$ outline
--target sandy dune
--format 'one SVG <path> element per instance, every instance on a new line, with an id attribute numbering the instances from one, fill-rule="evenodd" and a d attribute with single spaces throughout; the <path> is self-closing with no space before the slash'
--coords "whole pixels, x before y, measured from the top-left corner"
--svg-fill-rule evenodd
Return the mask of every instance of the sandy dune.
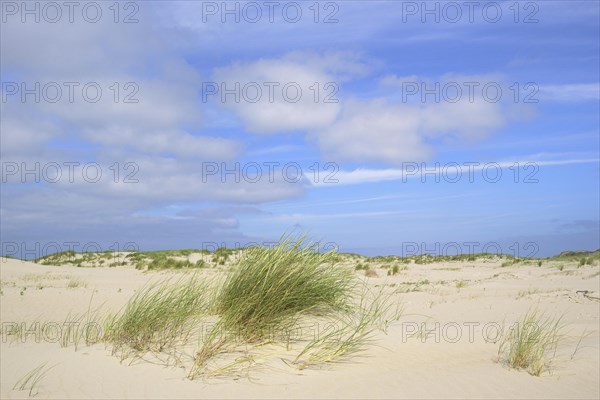
<path id="1" fill-rule="evenodd" d="M 365 278 L 363 270 L 356 272 L 372 286 L 388 285 L 405 307 L 403 315 L 362 354 L 344 362 L 328 364 L 318 368 L 295 369 L 276 356 L 242 374 L 213 378 L 187 379 L 185 369 L 138 360 L 133 363 L 111 355 L 111 349 L 103 344 L 62 347 L 57 343 L 48 343 L 41 334 L 31 333 L 24 343 L 6 335 L 11 323 L 41 321 L 62 323 L 69 313 L 85 313 L 89 308 L 116 311 L 138 290 L 147 283 L 186 273 L 173 271 L 143 272 L 130 266 L 91 268 L 41 265 L 12 259 L 2 259 L 0 263 L 2 340 L 1 348 L 1 398 L 28 398 L 29 390 L 12 390 L 15 383 L 31 370 L 44 363 L 51 368 L 36 386 L 33 395 L 38 398 L 442 398 L 583 398 L 596 399 L 600 397 L 600 303 L 597 299 L 600 283 L 599 266 L 565 263 L 561 269 L 554 263 L 502 266 L 502 260 L 484 260 L 423 264 L 410 264 L 396 275 L 388 276 L 385 269 L 374 267 L 378 277 Z M 551 315 L 562 315 L 566 327 L 550 369 L 537 378 L 524 371 L 511 369 L 498 361 L 498 342 L 493 340 L 498 326 L 508 326 L 535 306 Z M 222 273 L 219 268 L 201 268 L 199 273 L 212 276 Z M 353 268 L 353 260 L 347 259 L 348 268 Z M 589 297 L 577 292 L 587 290 Z"/>

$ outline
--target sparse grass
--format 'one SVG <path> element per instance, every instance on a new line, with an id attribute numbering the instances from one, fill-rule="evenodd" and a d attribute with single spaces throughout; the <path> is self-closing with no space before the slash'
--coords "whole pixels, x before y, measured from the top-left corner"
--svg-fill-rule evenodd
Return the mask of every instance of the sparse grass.
<path id="1" fill-rule="evenodd" d="M 525 297 L 531 295 L 540 293 L 540 290 L 538 289 L 532 289 L 530 288 L 526 290 L 522 290 L 518 292 L 517 298 L 520 298 Z"/>
<path id="2" fill-rule="evenodd" d="M 69 314 L 63 324 L 63 328 L 61 332 L 60 342 L 60 346 L 64 348 L 73 345 L 76 352 L 81 341 L 87 346 L 96 343 L 102 339 L 102 323 L 97 311 L 93 312 L 88 311 L 86 314 L 78 315 L 73 315 Z"/>
<path id="3" fill-rule="evenodd" d="M 69 251 L 59 252 L 38 258 L 32 261 L 39 264 L 48 265 L 62 265 L 71 262 L 75 259 L 76 255 L 75 251 L 71 250 L 67 250 Z"/>
<path id="4" fill-rule="evenodd" d="M 395 293 L 402 293 L 419 292 L 423 290 L 422 287 L 430 284 L 430 281 L 428 279 L 424 279 L 416 282 L 404 282 L 400 283 L 398 289 L 395 290 Z"/>
<path id="5" fill-rule="evenodd" d="M 589 279 L 594 278 L 600 275 L 600 271 L 596 271 L 596 272 L 582 278 L 583 279 Z"/>
<path id="6" fill-rule="evenodd" d="M 581 260 L 585 260 L 583 265 L 586 265 L 588 262 L 591 266 L 594 260 L 600 260 L 600 249 L 593 251 L 567 251 L 563 252 L 556 256 L 549 258 L 550 260 L 570 262 L 579 262 L 581 265 Z"/>
<path id="7" fill-rule="evenodd" d="M 372 269 L 369 269 L 365 270 L 365 276 L 369 278 L 378 277 L 378 275 L 376 271 Z"/>
<path id="8" fill-rule="evenodd" d="M 573 275 L 577 275 L 578 274 L 577 270 L 565 270 L 561 272 L 563 273 L 561 274 L 569 276 Z"/>
<path id="9" fill-rule="evenodd" d="M 109 251 L 101 252 L 92 252 L 78 253 L 72 250 L 60 252 L 41 257 L 32 261 L 44 265 L 54 265 L 58 266 L 67 265 L 73 265 L 77 267 L 100 267 L 106 264 L 111 267 L 126 265 L 129 254 L 122 258 L 122 252 Z M 109 263 L 106 261 L 112 261 Z"/>
<path id="10" fill-rule="evenodd" d="M 157 258 L 152 261 L 148 266 L 148 270 L 171 269 L 180 269 L 194 267 L 194 264 L 187 260 L 176 260 L 172 258 L 164 257 L 165 258 Z"/>
<path id="11" fill-rule="evenodd" d="M 28 390 L 28 396 L 33 397 L 38 394 L 37 388 L 39 384 L 44 377 L 54 366 L 46 368 L 47 363 L 43 363 L 26 374 L 15 383 L 12 390 L 17 390 L 21 391 Z"/>
<path id="12" fill-rule="evenodd" d="M 367 264 L 358 263 L 355 267 L 355 270 L 359 271 L 360 270 L 367 270 L 369 268 Z"/>
<path id="13" fill-rule="evenodd" d="M 388 271 L 388 275 L 391 276 L 393 276 L 399 273 L 400 269 L 400 266 L 398 265 L 393 265 Z M 406 270 L 408 268 L 405 266 L 403 266 L 402 270 Z"/>
<path id="14" fill-rule="evenodd" d="M 538 377 L 545 370 L 549 369 L 558 343 L 561 338 L 560 332 L 563 327 L 561 323 L 561 318 L 557 318 L 547 317 L 536 309 L 527 313 L 522 320 L 514 324 L 507 336 L 503 338 L 499 348 L 499 358 L 504 361 L 512 368 L 526 370 L 531 374 Z"/>
<path id="15" fill-rule="evenodd" d="M 460 289 L 465 287 L 468 286 L 468 282 L 463 280 L 459 280 L 461 281 L 457 281 L 455 285 L 457 289 Z"/>
<path id="16" fill-rule="evenodd" d="M 93 296 L 91 296 L 87 312 L 83 314 L 71 314 L 70 312 L 62 324 L 55 321 L 40 321 L 40 320 L 13 322 L 3 324 L 0 333 L 3 339 L 9 339 L 15 342 L 26 343 L 29 339 L 34 340 L 43 334 L 49 337 L 56 338 L 61 347 L 67 347 L 73 344 L 76 352 L 79 345 L 82 341 L 87 345 L 94 344 L 102 339 L 102 320 L 99 314 L 99 309 L 91 310 Z"/>
<path id="17" fill-rule="evenodd" d="M 138 252 L 129 254 L 126 258 L 135 265 L 136 269 L 160 270 L 169 269 L 178 269 L 201 268 L 205 267 L 207 263 L 202 259 L 200 259 L 194 263 L 190 262 L 189 259 L 176 259 L 176 257 L 184 257 L 186 258 L 192 254 L 192 252 L 204 254 L 207 252 L 200 250 L 196 251 L 188 250 L 167 250 L 169 251 Z"/>
<path id="18" fill-rule="evenodd" d="M 392 310 L 394 303 L 389 295 L 385 295 L 382 289 L 376 294 L 374 299 L 368 299 L 368 293 L 362 293 L 361 302 L 355 313 L 343 315 L 341 320 L 336 323 L 338 328 L 317 337 L 307 343 L 293 361 L 301 370 L 310 365 L 336 361 L 358 353 L 364 350 L 366 345 L 373 340 L 373 334 L 378 330 L 386 330 L 390 322 L 398 320 L 403 312 L 402 308 L 396 303 L 396 307 Z"/>
<path id="19" fill-rule="evenodd" d="M 26 327 L 23 323 L 8 323 L 3 325 L 0 329 L 0 333 L 3 339 L 9 337 L 15 341 L 21 339 L 24 335 L 24 331 Z"/>
<path id="20" fill-rule="evenodd" d="M 592 332 L 587 332 L 586 334 L 585 330 L 580 337 L 574 350 L 570 357 L 571 360 L 573 360 L 576 354 L 581 347 L 581 343 L 583 339 L 592 334 Z"/>
<path id="21" fill-rule="evenodd" d="M 436 259 L 436 257 L 432 255 L 427 254 L 423 254 L 419 256 L 416 256 L 414 259 L 415 264 L 423 265 L 426 264 L 434 263 Z"/>
<path id="22" fill-rule="evenodd" d="M 581 258 L 579 261 L 579 267 L 581 267 L 587 265 L 592 265 L 592 258 L 590 257 L 584 257 L 586 258 Z"/>
<path id="23" fill-rule="evenodd" d="M 77 278 L 73 278 L 71 279 L 70 279 L 67 285 L 68 288 L 74 288 L 85 287 L 88 285 L 82 280 Z"/>
<path id="24" fill-rule="evenodd" d="M 233 250 L 223 247 L 216 249 L 215 251 L 212 260 L 213 263 L 219 265 L 225 265 L 225 264 L 229 259 L 229 257 L 233 254 Z"/>
<path id="25" fill-rule="evenodd" d="M 123 349 L 125 356 L 130 349 L 138 352 L 153 351 L 160 351 L 175 344 L 179 340 L 189 337 L 196 323 L 202 315 L 206 314 L 206 291 L 204 285 L 200 284 L 195 276 L 185 281 L 181 279 L 174 282 L 169 281 L 148 286 L 137 293 L 128 303 L 122 312 L 110 317 L 105 326 L 105 340 L 113 345 L 113 353 Z"/>

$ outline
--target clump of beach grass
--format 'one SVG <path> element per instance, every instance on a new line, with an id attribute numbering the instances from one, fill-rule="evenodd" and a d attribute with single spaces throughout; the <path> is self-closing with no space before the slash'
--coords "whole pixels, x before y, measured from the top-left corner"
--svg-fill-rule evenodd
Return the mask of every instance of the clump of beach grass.
<path id="1" fill-rule="evenodd" d="M 527 313 L 522 320 L 514 324 L 507 336 L 505 336 L 501 342 L 498 354 L 500 359 L 504 361 L 512 368 L 526 370 L 531 374 L 538 377 L 544 370 L 548 369 L 553 358 L 559 341 L 561 338 L 561 331 L 563 327 L 561 323 L 561 318 L 555 318 L 547 316 L 536 309 Z"/>
<path id="2" fill-rule="evenodd" d="M 378 275 L 376 271 L 372 269 L 369 269 L 365 270 L 365 276 L 369 278 L 378 277 Z"/>
<path id="3" fill-rule="evenodd" d="M 460 280 L 455 283 L 456 288 L 459 289 L 463 288 L 468 286 L 468 282 L 463 280 Z"/>
<path id="4" fill-rule="evenodd" d="M 230 271 L 216 292 L 211 309 L 220 319 L 204 339 L 196 352 L 194 366 L 189 374 L 190 378 L 207 373 L 207 362 L 217 355 L 234 351 L 241 344 L 253 346 L 276 342 L 304 321 L 311 318 L 338 323 L 329 336 L 321 337 L 316 341 L 306 337 L 294 338 L 298 342 L 309 342 L 300 357 L 306 355 L 308 359 L 301 361 L 298 357 L 294 363 L 305 365 L 321 362 L 328 362 L 363 346 L 371 332 L 371 326 L 381 317 L 380 307 L 373 301 L 369 303 L 374 310 L 356 313 L 356 302 L 361 300 L 361 309 L 370 309 L 363 305 L 367 300 L 359 291 L 362 283 L 351 270 L 337 265 L 338 257 L 334 251 L 323 252 L 304 236 L 297 240 L 288 236 L 282 238 L 277 246 L 270 248 L 257 247 L 248 249 L 236 268 Z"/>
<path id="5" fill-rule="evenodd" d="M 86 287 L 87 285 L 84 281 L 78 278 L 74 278 L 70 279 L 67 285 L 67 287 L 72 289 L 82 287 Z"/>
<path id="6" fill-rule="evenodd" d="M 142 289 L 132 298 L 121 312 L 108 318 L 105 324 L 105 334 L 103 339 L 113 345 L 113 354 L 121 349 L 125 357 L 130 351 L 143 352 L 149 351 L 158 352 L 187 340 L 196 328 L 201 317 L 206 314 L 207 299 L 205 286 L 194 276 L 187 279 L 181 278 L 175 281 L 169 281 L 150 285 Z"/>
<path id="7" fill-rule="evenodd" d="M 393 265 L 388 271 L 388 276 L 393 276 L 399 273 L 400 271 L 401 270 L 406 270 L 407 268 L 406 266 L 402 266 L 402 268 L 398 265 Z"/>
<path id="8" fill-rule="evenodd" d="M 368 264 L 365 264 L 359 263 L 355 266 L 355 270 L 357 271 L 361 270 L 365 270 L 369 269 L 369 268 Z"/>
<path id="9" fill-rule="evenodd" d="M 332 261 L 335 252 L 322 253 L 303 237 L 296 241 L 288 236 L 272 249 L 257 247 L 250 249 L 237 267 L 226 278 L 215 300 L 214 308 L 224 325 L 234 329 L 250 341 L 262 339 L 264 334 L 286 327 L 303 315 L 325 316 L 337 312 L 350 310 L 353 291 L 356 284 L 350 271 L 335 266 Z"/>
<path id="10" fill-rule="evenodd" d="M 178 363 L 190 356 L 185 349 L 191 338 L 198 339 L 198 346 L 191 356 L 192 362 L 187 377 L 222 375 L 233 371 L 244 365 L 254 365 L 260 357 L 255 353 L 262 345 L 271 344 L 277 348 L 285 343 L 285 352 L 296 351 L 295 344 L 301 344 L 300 353 L 291 364 L 301 368 L 314 364 L 333 361 L 360 351 L 368 344 L 376 330 L 384 330 L 394 318 L 390 314 L 392 294 L 372 296 L 366 285 L 350 268 L 339 265 L 340 257 L 333 251 L 326 252 L 303 236 L 296 240 L 290 236 L 283 236 L 274 248 L 255 247 L 246 249 L 243 255 L 221 280 L 208 283 L 200 283 L 195 276 L 151 285 L 139 291 L 120 312 L 105 319 L 103 340 L 112 345 L 113 354 L 120 351 L 122 360 L 131 355 L 141 357 L 148 352 L 174 355 Z M 334 325 L 334 330 L 316 338 L 305 334 L 293 335 L 302 324 L 320 321 Z M 204 329 L 204 322 L 210 322 L 208 331 Z"/>

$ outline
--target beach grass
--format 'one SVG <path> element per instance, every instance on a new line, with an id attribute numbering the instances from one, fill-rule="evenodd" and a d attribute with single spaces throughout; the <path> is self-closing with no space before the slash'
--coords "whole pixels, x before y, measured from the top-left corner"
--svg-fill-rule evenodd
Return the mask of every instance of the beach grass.
<path id="1" fill-rule="evenodd" d="M 26 374 L 17 381 L 13 387 L 13 390 L 17 390 L 22 391 L 28 390 L 28 396 L 33 397 L 38 394 L 38 386 L 41 381 L 54 366 L 47 367 L 47 363 L 43 363 Z"/>
<path id="2" fill-rule="evenodd" d="M 507 336 L 504 337 L 499 348 L 499 357 L 507 363 L 511 368 L 526 370 L 531 374 L 539 377 L 541 373 L 549 368 L 557 346 L 562 336 L 560 332 L 564 326 L 561 322 L 561 318 L 555 318 L 547 316 L 536 309 L 530 311 L 524 316 L 522 320 L 514 324 Z"/>
<path id="3" fill-rule="evenodd" d="M 240 263 L 226 278 L 215 300 L 214 308 L 224 325 L 240 333 L 247 341 L 261 340 L 266 333 L 280 330 L 304 315 L 325 316 L 340 312 L 345 312 L 350 309 L 356 282 L 350 271 L 335 266 L 332 260 L 334 252 L 323 253 L 316 249 L 303 236 L 298 241 L 286 236 L 275 248 L 264 248 L 258 247 L 250 249 Z"/>
<path id="4" fill-rule="evenodd" d="M 208 364 L 220 355 L 232 354 L 242 344 L 247 349 L 269 344 L 285 343 L 287 351 L 291 349 L 292 344 L 301 343 L 301 350 L 290 364 L 302 368 L 315 364 L 330 362 L 358 352 L 368 344 L 376 330 L 383 329 L 392 318 L 387 314 L 391 307 L 390 296 L 372 295 L 365 284 L 350 269 L 336 265 L 338 258 L 335 252 L 322 252 L 304 236 L 297 239 L 288 236 L 282 238 L 274 248 L 257 247 L 248 249 L 236 267 L 232 269 L 215 291 L 210 309 L 219 318 L 213 328 L 202 340 L 195 355 L 194 367 L 190 371 L 189 378 L 211 373 Z M 333 329 L 318 335 L 290 335 L 289 332 L 301 332 L 302 322 L 311 321 L 320 321 Z M 252 356 L 245 352 L 243 360 L 251 360 Z M 215 371 L 223 371 L 218 366 Z"/>
<path id="5" fill-rule="evenodd" d="M 385 330 L 390 321 L 397 319 L 398 308 L 391 312 L 393 291 L 387 294 L 370 292 L 367 283 L 356 274 L 351 266 L 344 265 L 336 251 L 325 251 L 305 236 L 295 237 L 283 235 L 275 247 L 252 247 L 244 249 L 243 256 L 233 260 L 233 264 L 220 275 L 207 281 L 199 280 L 205 274 L 186 272 L 173 279 L 148 284 L 137 292 L 120 311 L 101 315 L 89 307 L 86 314 L 69 314 L 65 322 L 66 329 L 59 345 L 65 347 L 83 342 L 88 345 L 101 341 L 109 345 L 113 353 L 122 358 L 145 359 L 148 352 L 162 363 L 164 355 L 168 356 L 167 366 L 174 357 L 177 365 L 188 368 L 188 377 L 221 375 L 245 365 L 255 364 L 261 359 L 260 352 L 271 345 L 290 361 L 290 365 L 302 369 L 316 364 L 333 362 L 353 355 L 365 349 L 378 330 Z M 132 265 L 149 264 L 147 270 L 191 268 L 191 261 L 171 259 L 172 251 L 145 254 L 131 253 L 126 256 Z M 314 336 L 310 330 L 295 336 L 301 324 L 312 326 L 315 322 L 322 323 L 332 329 Z M 228 260 L 233 253 L 219 248 L 215 253 L 218 257 L 217 263 Z M 86 285 L 83 281 L 71 279 L 67 286 L 74 289 Z M 20 337 L 19 327 L 13 327 L 7 336 Z M 395 275 L 402 268 L 391 263 L 389 268 Z M 375 271 L 366 266 L 366 276 L 376 276 Z M 194 266 L 202 268 L 206 262 L 201 258 Z M 189 353 L 195 339 L 198 343 L 196 349 Z"/>
<path id="6" fill-rule="evenodd" d="M 332 323 L 333 328 L 317 335 L 307 343 L 293 361 L 293 364 L 297 365 L 299 369 L 303 369 L 311 365 L 331 362 L 341 360 L 357 354 L 363 352 L 369 344 L 373 342 L 377 331 L 386 331 L 389 324 L 399 319 L 403 312 L 403 308 L 400 303 L 393 301 L 393 296 L 382 289 L 373 294 L 365 285 L 360 296 L 360 302 L 352 313 L 341 314 L 340 319 Z"/>
<path id="7" fill-rule="evenodd" d="M 105 324 L 104 340 L 113 345 L 113 353 L 119 350 L 140 352 L 151 351 L 159 352 L 173 346 L 179 341 L 185 341 L 192 333 L 200 318 L 206 314 L 207 298 L 207 287 L 199 281 L 195 275 L 190 278 L 164 282 L 150 285 L 139 291 L 128 303 L 122 311 L 109 317 Z"/>

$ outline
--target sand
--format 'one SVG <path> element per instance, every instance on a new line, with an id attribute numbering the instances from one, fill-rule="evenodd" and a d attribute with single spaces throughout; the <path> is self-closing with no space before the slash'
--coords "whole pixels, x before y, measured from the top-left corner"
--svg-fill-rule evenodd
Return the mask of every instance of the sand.
<path id="1" fill-rule="evenodd" d="M 2 398 L 29 398 L 29 390 L 13 390 L 15 382 L 44 362 L 50 368 L 31 393 L 37 398 L 342 398 L 517 398 L 598 399 L 600 395 L 600 302 L 577 291 L 587 290 L 589 296 L 598 296 L 600 289 L 599 266 L 564 263 L 561 271 L 556 263 L 502 266 L 502 260 L 476 260 L 413 265 L 393 276 L 388 276 L 385 270 L 373 265 L 378 277 L 366 278 L 363 271 L 355 272 L 372 287 L 386 285 L 404 305 L 403 315 L 362 354 L 345 361 L 300 370 L 290 366 L 277 356 L 240 374 L 189 380 L 185 369 L 138 360 L 132 363 L 111 354 L 111 348 L 103 343 L 64 347 L 37 333 L 31 333 L 26 342 L 12 340 L 4 334 L 1 342 L 0 393 Z M 84 313 L 91 307 L 117 311 L 138 290 L 147 283 L 183 274 L 177 271 L 144 272 L 129 266 L 88 268 L 65 265 L 51 266 L 11 259 L 0 259 L 2 328 L 7 328 L 10 323 L 41 321 L 63 322 L 69 313 Z M 525 371 L 512 369 L 498 360 L 499 342 L 494 340 L 496 327 L 507 326 L 521 318 L 534 306 L 551 315 L 563 315 L 565 337 L 561 340 L 549 370 L 536 377 Z M 222 273 L 223 268 L 203 268 L 199 272 L 211 277 Z M 416 334 L 423 327 L 430 331 L 428 336 Z M 355 262 L 350 258 L 345 261 L 351 269 Z"/>

